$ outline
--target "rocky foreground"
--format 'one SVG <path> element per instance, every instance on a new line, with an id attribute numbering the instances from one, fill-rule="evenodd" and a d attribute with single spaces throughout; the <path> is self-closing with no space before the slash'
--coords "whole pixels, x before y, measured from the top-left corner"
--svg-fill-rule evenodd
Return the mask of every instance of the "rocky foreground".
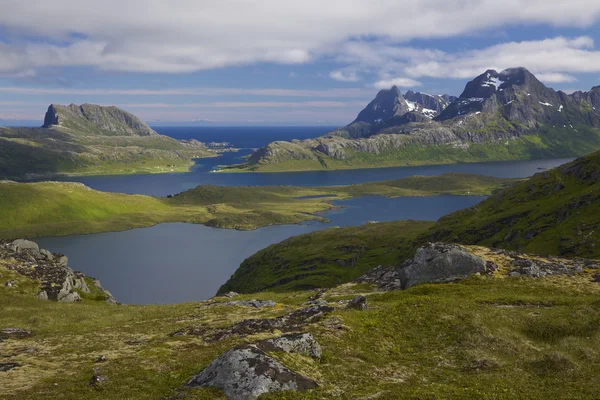
<path id="1" fill-rule="evenodd" d="M 596 381 L 591 378 L 600 364 L 599 327 L 594 322 L 600 315 L 596 300 L 600 290 L 600 261 L 536 256 L 476 246 L 432 243 L 417 250 L 415 256 L 398 266 L 378 266 L 353 282 L 325 290 L 250 294 L 227 293 L 204 302 L 170 306 L 102 306 L 90 292 L 102 293 L 107 304 L 115 301 L 97 282 L 68 268 L 66 257 L 43 250 L 27 240 L 0 243 L 1 300 L 8 307 L 0 317 L 0 393 L 4 399 L 89 398 L 255 399 L 262 395 L 273 398 L 416 398 L 452 394 L 460 398 L 562 398 L 556 394 L 585 396 L 599 389 Z M 569 388 L 560 384 L 568 375 Z M 531 390 L 531 378 L 536 380 L 535 390 Z"/>

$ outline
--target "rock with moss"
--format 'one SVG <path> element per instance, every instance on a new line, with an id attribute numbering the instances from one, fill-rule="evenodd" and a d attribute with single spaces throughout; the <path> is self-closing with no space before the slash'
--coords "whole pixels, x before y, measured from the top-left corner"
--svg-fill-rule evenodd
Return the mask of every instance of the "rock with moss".
<path id="1" fill-rule="evenodd" d="M 258 343 L 257 347 L 267 352 L 275 352 L 296 353 L 315 358 L 321 358 L 322 354 L 322 348 L 312 334 L 308 333 L 296 333 L 285 335 L 275 338 L 265 340 Z"/>
<path id="2" fill-rule="evenodd" d="M 215 360 L 204 370 L 189 380 L 187 384 L 188 387 L 214 387 L 222 389 L 229 400 L 253 400 L 266 393 L 286 391 L 290 390 L 304 392 L 318 387 L 316 382 L 292 371 L 257 347 L 250 345 L 232 349 Z"/>

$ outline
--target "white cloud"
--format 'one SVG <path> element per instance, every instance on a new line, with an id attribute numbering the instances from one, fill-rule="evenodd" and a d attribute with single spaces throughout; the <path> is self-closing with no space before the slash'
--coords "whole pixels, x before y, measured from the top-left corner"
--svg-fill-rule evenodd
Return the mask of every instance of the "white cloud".
<path id="1" fill-rule="evenodd" d="M 34 87 L 6 86 L 0 88 L 0 93 L 7 93 L 25 95 L 61 95 L 72 96 L 76 95 L 89 96 L 149 96 L 153 95 L 160 96 L 205 96 L 209 97 L 239 95 L 244 95 L 262 97 L 303 97 L 326 98 L 369 98 L 373 93 L 372 89 L 362 88 L 314 89 L 254 88 L 194 88 L 186 89 L 182 88 L 168 89 L 125 89 L 103 88 L 102 89 L 92 88 L 88 89 L 84 88 L 79 89 Z"/>
<path id="2" fill-rule="evenodd" d="M 329 76 L 333 79 L 338 81 L 345 82 L 356 82 L 360 80 L 359 76 L 354 72 L 348 71 L 336 70 L 338 71 L 332 71 Z"/>
<path id="3" fill-rule="evenodd" d="M 540 73 L 535 76 L 544 83 L 562 83 L 573 82 L 577 81 L 577 78 L 571 75 L 560 73 L 549 73 Z"/>
<path id="4" fill-rule="evenodd" d="M 470 0 L 414 2 L 406 0 L 374 2 L 370 0 L 289 1 L 279 0 L 224 0 L 216 2 L 192 0 L 104 0 L 100 2 L 89 0 L 1 0 L 0 29 L 19 39 L 0 44 L 0 73 L 15 75 L 54 66 L 89 66 L 104 70 L 119 71 L 181 73 L 213 68 L 268 62 L 287 64 L 305 63 L 319 57 L 339 54 L 339 50 L 353 38 L 373 37 L 401 41 L 419 38 L 448 37 L 501 27 L 508 24 L 545 24 L 580 27 L 589 26 L 600 18 L 600 2 L 593 0 L 548 1 L 544 0 Z"/>
<path id="5" fill-rule="evenodd" d="M 396 86 L 406 88 L 416 87 L 421 85 L 421 82 L 417 81 L 413 79 L 409 78 L 397 77 L 399 78 L 386 79 L 378 81 L 373 84 L 373 87 L 380 89 L 388 89 L 392 87 L 392 86 Z"/>

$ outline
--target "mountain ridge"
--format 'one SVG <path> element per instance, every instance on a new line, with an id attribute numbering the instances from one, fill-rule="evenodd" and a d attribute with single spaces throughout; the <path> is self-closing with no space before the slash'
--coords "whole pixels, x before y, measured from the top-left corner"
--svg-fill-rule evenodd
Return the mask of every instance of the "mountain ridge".
<path id="1" fill-rule="evenodd" d="M 564 157 L 577 157 L 600 148 L 600 88 L 596 87 L 586 92 L 576 92 L 570 95 L 547 87 L 525 68 L 519 67 L 500 71 L 488 70 L 466 84 L 461 96 L 445 106 L 439 114 L 430 116 L 402 107 L 401 100 L 407 101 L 397 88 L 379 92 L 376 98 L 359 114 L 361 118 L 342 128 L 337 129 L 319 138 L 288 142 L 274 142 L 254 153 L 246 163 L 225 168 L 229 171 L 261 171 L 270 172 L 302 170 L 369 168 L 406 165 Z M 382 113 L 376 114 L 378 104 L 397 105 L 393 110 L 385 108 L 387 120 L 383 120 Z M 415 92 L 408 94 L 414 99 Z"/>

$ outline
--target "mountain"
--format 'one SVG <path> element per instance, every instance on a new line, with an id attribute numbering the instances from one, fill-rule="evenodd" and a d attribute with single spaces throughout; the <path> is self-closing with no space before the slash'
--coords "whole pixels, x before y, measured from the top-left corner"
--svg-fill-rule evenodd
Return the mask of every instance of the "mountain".
<path id="1" fill-rule="evenodd" d="M 66 106 L 51 104 L 45 115 L 43 128 L 64 128 L 79 133 L 110 135 L 119 136 L 160 136 L 156 132 L 138 118 L 132 114 L 113 106 L 106 107 L 90 104 L 77 105 L 73 104 Z"/>
<path id="2" fill-rule="evenodd" d="M 576 157 L 600 149 L 600 87 L 595 87 L 587 92 L 577 92 L 570 95 L 547 87 L 526 69 L 521 67 L 507 69 L 500 72 L 489 70 L 467 83 L 463 92 L 458 98 L 447 96 L 435 96 L 409 91 L 403 96 L 397 87 L 379 92 L 375 99 L 361 112 L 355 121 L 320 138 L 288 142 L 274 142 L 254 153 L 245 164 L 229 167 L 229 171 L 244 170 L 272 172 L 295 170 L 344 169 L 410 165 L 564 157 Z"/>
<path id="3" fill-rule="evenodd" d="M 0 127 L 0 179 L 25 179 L 54 176 L 64 174 L 97 174 L 158 173 L 164 172 L 187 171 L 193 163 L 192 158 L 215 156 L 217 153 L 197 141 L 179 141 L 166 136 L 160 135 L 135 116 L 116 107 L 106 107 L 90 104 L 62 106 L 53 104 L 48 107 L 42 128 L 12 128 Z"/>

